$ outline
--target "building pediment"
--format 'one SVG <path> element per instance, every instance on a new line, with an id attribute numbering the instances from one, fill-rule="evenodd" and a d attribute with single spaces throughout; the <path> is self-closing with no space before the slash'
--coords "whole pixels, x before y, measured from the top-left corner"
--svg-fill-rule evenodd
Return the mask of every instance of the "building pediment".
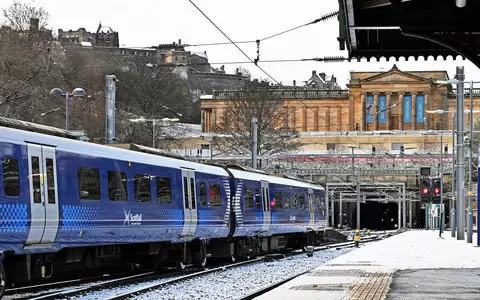
<path id="1" fill-rule="evenodd" d="M 390 83 L 401 82 L 422 83 L 431 83 L 431 79 L 412 74 L 413 73 L 403 72 L 394 65 L 390 71 L 382 73 L 369 77 L 360 80 L 360 83 Z"/>

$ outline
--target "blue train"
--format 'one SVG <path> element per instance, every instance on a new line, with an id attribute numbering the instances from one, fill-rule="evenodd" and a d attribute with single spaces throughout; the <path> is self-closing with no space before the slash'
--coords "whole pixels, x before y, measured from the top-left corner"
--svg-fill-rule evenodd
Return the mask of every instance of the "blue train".
<path id="1" fill-rule="evenodd" d="M 239 258 L 247 259 L 258 254 L 290 248 L 303 248 L 324 229 L 326 207 L 323 188 L 311 182 L 273 176 L 236 167 L 226 167 L 196 163 L 174 158 L 144 153 L 10 128 L 0 127 L 0 155 L 2 162 L 0 169 L 0 282 L 5 283 L 5 277 L 11 282 L 49 278 L 57 268 L 94 267 L 114 257 L 134 267 L 146 263 L 159 267 L 173 262 L 181 269 L 190 264 L 204 266 L 208 257 L 220 257 L 234 260 Z"/>

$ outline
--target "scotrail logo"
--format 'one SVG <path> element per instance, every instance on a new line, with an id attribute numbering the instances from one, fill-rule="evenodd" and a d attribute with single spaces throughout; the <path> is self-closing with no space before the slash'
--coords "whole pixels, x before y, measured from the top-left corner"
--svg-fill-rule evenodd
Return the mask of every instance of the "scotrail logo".
<path id="1" fill-rule="evenodd" d="M 124 213 L 125 219 L 123 225 L 123 226 L 128 225 L 141 225 L 142 219 L 142 214 L 132 214 L 130 210 L 128 212 L 125 210 L 124 209 Z"/>

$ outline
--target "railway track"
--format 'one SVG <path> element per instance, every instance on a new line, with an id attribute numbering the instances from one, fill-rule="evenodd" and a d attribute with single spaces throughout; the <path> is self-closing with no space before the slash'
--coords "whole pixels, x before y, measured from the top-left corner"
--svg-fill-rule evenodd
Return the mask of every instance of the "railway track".
<path id="1" fill-rule="evenodd" d="M 196 277 L 236 267 L 263 261 L 269 256 L 216 267 L 201 271 L 189 271 L 181 273 L 178 272 L 166 274 L 161 274 L 155 271 L 121 277 L 118 274 L 109 276 L 110 280 L 105 280 L 105 276 L 49 283 L 31 286 L 8 289 L 5 294 L 6 299 L 36 299 L 40 300 L 53 299 L 59 299 L 79 297 L 94 292 L 112 289 L 133 284 L 146 283 L 139 287 L 118 294 L 109 298 L 103 299 L 125 299 L 157 289 L 164 286 L 181 282 Z M 353 247 L 354 241 L 346 241 L 348 242 L 334 243 L 316 247 L 313 251 L 319 251 L 331 249 L 339 249 Z M 377 240 L 386 235 L 372 234 L 372 236 L 363 237 L 362 242 L 365 242 Z M 297 255 L 303 252 L 300 249 L 289 254 L 290 255 Z"/>

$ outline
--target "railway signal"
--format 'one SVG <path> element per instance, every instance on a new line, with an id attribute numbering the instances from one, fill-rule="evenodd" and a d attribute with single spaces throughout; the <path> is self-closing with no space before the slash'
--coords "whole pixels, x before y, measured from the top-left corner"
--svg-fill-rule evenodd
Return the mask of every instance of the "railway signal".
<path id="1" fill-rule="evenodd" d="M 441 195 L 442 192 L 441 187 L 442 187 L 441 182 L 442 179 L 440 178 L 433 178 L 431 179 L 432 191 L 432 202 L 435 203 L 440 203 Z"/>
<path id="2" fill-rule="evenodd" d="M 422 178 L 420 178 L 420 198 L 422 202 L 430 202 L 431 198 L 431 182 L 430 178 L 426 177 Z"/>

